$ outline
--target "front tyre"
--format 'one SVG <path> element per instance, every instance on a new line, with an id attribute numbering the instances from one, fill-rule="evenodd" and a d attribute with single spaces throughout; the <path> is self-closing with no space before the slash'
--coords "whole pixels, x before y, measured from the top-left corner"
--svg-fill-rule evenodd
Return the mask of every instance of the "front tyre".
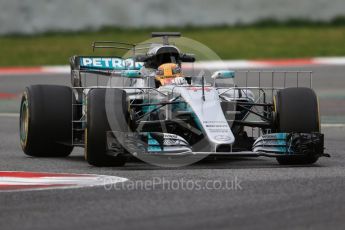
<path id="1" fill-rule="evenodd" d="M 107 117 L 105 105 L 106 89 L 96 89 L 91 89 L 87 96 L 87 127 L 85 131 L 85 146 L 84 153 L 85 157 L 89 164 L 100 167 L 121 166 L 125 165 L 125 157 L 120 155 L 115 156 L 111 156 L 107 154 L 107 132 L 111 130 Z M 116 105 L 118 114 L 124 114 L 124 109 L 128 109 L 124 106 L 117 106 L 122 105 L 126 103 L 125 93 L 123 90 L 115 89 L 107 89 L 108 90 L 113 91 L 114 96 L 112 102 Z"/>
<path id="2" fill-rule="evenodd" d="M 320 119 L 318 105 L 318 101 L 317 97 L 315 93 L 312 89 L 308 88 L 287 88 L 279 91 L 276 96 L 274 102 L 274 106 L 276 114 L 277 128 L 278 132 L 285 133 L 305 133 L 320 132 Z M 285 156 L 277 157 L 278 163 L 282 165 L 306 165 L 315 163 L 318 160 L 319 156 L 314 154 L 312 154 L 305 156 Z"/>
<path id="3" fill-rule="evenodd" d="M 66 86 L 46 85 L 32 85 L 34 86 L 27 87 L 22 97 L 20 111 L 20 131 L 20 144 L 25 154 L 34 157 L 66 157 L 72 152 L 73 148 L 71 145 L 71 136 L 72 128 L 71 124 L 72 108 L 72 89 Z"/>

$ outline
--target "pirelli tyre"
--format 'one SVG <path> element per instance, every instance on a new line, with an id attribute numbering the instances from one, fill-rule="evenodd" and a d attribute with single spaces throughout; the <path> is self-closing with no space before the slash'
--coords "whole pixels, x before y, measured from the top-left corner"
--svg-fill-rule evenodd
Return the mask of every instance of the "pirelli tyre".
<path id="1" fill-rule="evenodd" d="M 73 148 L 71 144 L 72 117 L 72 91 L 71 87 L 52 85 L 33 85 L 26 88 L 21 100 L 20 113 L 20 131 L 20 144 L 25 154 L 35 157 L 66 157 L 72 152 Z"/>
<path id="2" fill-rule="evenodd" d="M 114 105 L 114 117 L 125 116 L 127 109 L 126 99 L 126 95 L 125 91 L 118 89 L 101 89 L 91 89 L 87 96 L 87 126 L 85 132 L 85 151 L 84 149 L 85 158 L 91 165 L 100 167 L 121 166 L 125 165 L 126 158 L 121 154 L 114 156 L 107 154 L 107 132 L 111 130 L 108 120 L 105 106 L 106 104 L 106 90 L 112 98 L 112 105 Z M 120 127 L 123 129 L 127 128 L 126 123 L 124 127 Z"/>
<path id="3" fill-rule="evenodd" d="M 274 108 L 276 113 L 276 117 L 277 131 L 282 132 L 290 133 L 292 132 L 303 133 L 320 132 L 320 120 L 317 96 L 313 90 L 309 88 L 287 88 L 279 91 L 275 97 L 274 102 Z M 311 154 L 307 156 L 285 156 L 277 157 L 277 161 L 282 165 L 301 164 L 313 164 L 318 160 L 319 156 Z"/>

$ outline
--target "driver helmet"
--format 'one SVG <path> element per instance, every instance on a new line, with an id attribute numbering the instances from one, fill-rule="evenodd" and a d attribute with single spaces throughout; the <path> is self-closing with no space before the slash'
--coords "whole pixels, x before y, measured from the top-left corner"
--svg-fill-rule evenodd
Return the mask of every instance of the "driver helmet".
<path id="1" fill-rule="evenodd" d="M 155 79 L 160 82 L 161 85 L 164 85 L 171 84 L 173 79 L 177 77 L 182 77 L 181 69 L 179 65 L 174 63 L 166 63 L 161 65 L 157 68 Z"/>

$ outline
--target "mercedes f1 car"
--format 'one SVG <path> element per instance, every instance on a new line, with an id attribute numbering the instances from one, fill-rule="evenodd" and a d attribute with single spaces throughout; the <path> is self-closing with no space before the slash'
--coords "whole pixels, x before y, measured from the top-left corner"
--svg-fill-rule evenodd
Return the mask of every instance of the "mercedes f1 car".
<path id="1" fill-rule="evenodd" d="M 131 44 L 115 42 L 93 42 L 93 49 L 106 48 L 125 49 L 132 53 L 131 57 L 126 58 L 103 56 L 72 56 L 71 61 L 71 79 L 72 87 L 52 85 L 34 85 L 27 87 L 22 97 L 20 113 L 20 143 L 25 154 L 37 157 L 64 157 L 69 155 L 74 147 L 84 147 L 85 159 L 93 166 L 122 166 L 130 158 L 154 157 L 179 158 L 189 156 L 202 158 L 206 156 L 263 156 L 276 158 L 280 164 L 313 164 L 322 156 L 328 156 L 324 152 L 324 136 L 320 131 L 320 119 L 317 96 L 311 88 L 311 78 L 309 87 L 286 87 L 285 81 L 289 72 L 280 72 L 284 77 L 284 87 L 277 87 L 272 83 L 272 87 L 263 87 L 260 82 L 254 88 L 247 85 L 250 74 L 255 72 L 260 78 L 265 72 L 220 70 L 211 73 L 190 71 L 195 58 L 192 54 L 184 53 L 168 39 L 172 37 L 178 39 L 179 33 L 153 33 L 153 37 L 158 37 L 163 42 L 146 44 L 145 52 L 137 52 L 143 49 L 143 44 Z M 181 85 L 157 85 L 153 74 L 160 65 L 165 63 L 175 63 L 183 69 L 186 82 Z M 280 74 L 271 70 L 272 81 Z M 242 86 L 234 83 L 238 79 L 247 82 Z M 303 73 L 296 71 L 297 77 Z"/>

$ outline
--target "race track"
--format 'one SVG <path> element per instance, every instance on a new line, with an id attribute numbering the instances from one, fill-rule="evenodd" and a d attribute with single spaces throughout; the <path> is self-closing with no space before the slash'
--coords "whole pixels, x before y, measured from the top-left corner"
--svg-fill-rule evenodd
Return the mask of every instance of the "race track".
<path id="1" fill-rule="evenodd" d="M 345 212 L 345 125 L 345 66 L 309 67 L 314 71 L 314 86 L 320 98 L 320 107 L 323 125 L 322 130 L 325 134 L 326 152 L 331 154 L 332 158 L 321 158 L 315 166 L 305 167 L 279 166 L 274 159 L 261 158 L 249 159 L 229 159 L 225 161 L 208 161 L 181 168 L 161 168 L 138 162 L 131 162 L 122 168 L 98 168 L 90 166 L 84 161 L 82 149 L 76 149 L 69 158 L 33 158 L 25 156 L 20 149 L 18 134 L 18 121 L 19 99 L 15 96 L 23 91 L 24 87 L 31 84 L 69 84 L 69 77 L 64 75 L 24 75 L 0 76 L 0 96 L 5 95 L 0 100 L 0 171 L 27 171 L 98 174 L 122 177 L 129 180 L 112 187 L 94 187 L 86 188 L 14 192 L 0 192 L 0 229 L 135 229 L 151 229 L 155 228 L 168 229 L 246 229 L 250 228 L 261 229 L 343 229 Z M 218 189 L 218 183 L 235 182 L 235 186 Z"/>

